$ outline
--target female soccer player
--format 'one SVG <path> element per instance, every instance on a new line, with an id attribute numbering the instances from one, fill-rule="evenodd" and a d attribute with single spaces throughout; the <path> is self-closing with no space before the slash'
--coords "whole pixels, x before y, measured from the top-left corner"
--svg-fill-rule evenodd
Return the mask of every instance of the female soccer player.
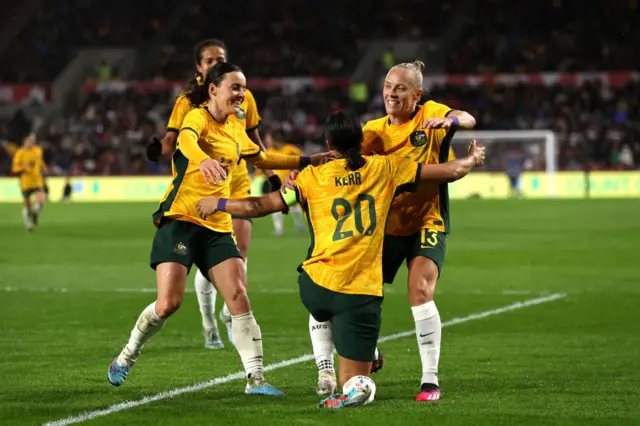
<path id="1" fill-rule="evenodd" d="M 46 168 L 43 158 L 42 148 L 36 145 L 36 137 L 34 133 L 29 133 L 23 142 L 23 146 L 17 150 L 13 159 L 12 169 L 12 173 L 20 175 L 20 185 L 24 199 L 23 216 L 23 220 L 26 230 L 31 232 L 34 226 L 38 224 L 39 215 L 45 203 L 46 197 L 45 198 L 43 172 Z M 35 195 L 35 203 L 31 203 L 31 195 Z"/>
<path id="2" fill-rule="evenodd" d="M 205 339 L 205 347 L 211 349 L 218 349 L 224 347 L 219 334 L 215 313 L 216 289 L 198 268 L 194 282 L 198 302 L 202 317 L 203 331 Z M 218 63 L 227 61 L 227 48 L 223 41 L 215 39 L 208 39 L 200 42 L 195 46 L 194 51 L 196 70 L 195 77 L 190 83 L 189 90 L 195 89 L 201 85 L 209 69 Z M 161 143 L 154 137 L 154 143 L 149 147 L 151 160 L 156 161 L 160 153 L 167 155 L 173 152 L 177 136 L 186 115 L 193 108 L 184 93 L 177 98 L 167 126 L 167 132 Z M 248 137 L 265 151 L 265 147 L 262 143 L 258 129 L 261 120 L 254 97 L 247 88 L 245 98 L 235 118 L 244 123 Z M 250 193 L 251 183 L 245 161 L 243 158 L 239 164 L 230 166 L 234 169 L 231 185 L 232 198 L 244 197 Z M 249 245 L 252 229 L 251 219 L 247 218 L 234 217 L 232 222 L 237 245 L 246 265 Z M 231 318 L 226 304 L 221 313 L 221 319 L 227 327 L 228 335 L 231 342 Z M 274 191 L 279 189 L 281 184 L 279 177 L 270 170 L 264 170 Z"/>
<path id="3" fill-rule="evenodd" d="M 484 161 L 484 148 L 477 148 L 474 140 L 469 149 L 469 156 L 446 164 L 425 165 L 397 156 L 370 156 L 365 158 L 361 154 L 362 129 L 356 116 L 352 112 L 340 111 L 331 115 L 326 124 L 326 138 L 329 149 L 338 152 L 338 159 L 318 167 L 308 167 L 297 175 L 295 191 L 273 193 L 259 198 L 231 199 L 212 195 L 199 201 L 197 207 L 200 217 L 205 218 L 216 212 L 224 211 L 245 216 L 258 217 L 285 210 L 298 202 L 305 211 L 308 219 L 312 242 L 306 259 L 298 269 L 301 301 L 317 321 L 331 322 L 333 326 L 333 341 L 339 356 L 339 379 L 344 393 L 324 399 L 320 407 L 337 408 L 360 405 L 372 399 L 371 391 L 346 393 L 346 389 L 353 389 L 349 380 L 362 376 L 369 377 L 381 322 L 381 306 L 383 297 L 383 257 L 382 248 L 387 220 L 394 196 L 409 190 L 415 190 L 419 181 L 440 182 L 451 182 L 463 177 Z"/>
<path id="4" fill-rule="evenodd" d="M 272 167 L 280 169 L 289 169 L 310 164 L 320 164 L 329 154 L 317 154 L 312 157 L 299 157 L 265 153 L 247 137 L 243 123 L 230 117 L 239 112 L 245 97 L 246 80 L 240 68 L 229 63 L 220 62 L 208 71 L 203 85 L 191 89 L 186 95 L 193 106 L 206 105 L 192 110 L 186 116 L 179 134 L 177 147 L 173 155 L 173 181 L 153 217 L 157 229 L 151 250 L 150 265 L 156 272 L 158 292 L 157 300 L 145 308 L 132 330 L 130 340 L 110 366 L 108 372 L 108 381 L 115 386 L 121 385 L 134 365 L 146 341 L 162 328 L 168 317 L 178 310 L 183 300 L 186 278 L 193 264 L 206 273 L 229 307 L 235 347 L 238 351 L 247 375 L 246 393 L 253 394 L 276 395 L 282 394 L 264 379 L 262 340 L 260 329 L 253 315 L 246 291 L 246 277 L 242 258 L 233 239 L 231 216 L 221 212 L 201 219 L 195 205 L 198 200 L 212 193 L 224 198 L 231 196 L 230 183 L 224 169 L 244 158 L 259 167 Z"/>
<path id="5" fill-rule="evenodd" d="M 449 204 L 447 183 L 422 185 L 417 192 L 400 196 L 393 203 L 384 243 L 383 259 L 384 283 L 392 283 L 401 264 L 406 261 L 409 271 L 408 284 L 409 300 L 414 318 L 416 334 L 422 365 L 421 389 L 416 401 L 434 401 L 440 399 L 438 368 L 441 340 L 441 325 L 440 316 L 434 301 L 435 286 L 443 266 L 446 248 L 446 236 L 449 232 Z M 472 129 L 475 125 L 475 119 L 466 112 L 452 109 L 442 104 L 430 101 L 418 107 L 418 102 L 424 92 L 422 88 L 424 63 L 418 61 L 396 65 L 390 70 L 384 82 L 383 95 L 387 116 L 367 122 L 364 128 L 364 138 L 362 149 L 365 154 L 397 155 L 423 163 L 444 163 L 447 159 L 452 138 L 457 128 Z M 309 329 L 319 371 L 317 393 L 323 394 L 329 393 L 335 380 L 333 364 L 333 347 L 331 343 L 331 323 L 320 324 L 311 316 Z"/>

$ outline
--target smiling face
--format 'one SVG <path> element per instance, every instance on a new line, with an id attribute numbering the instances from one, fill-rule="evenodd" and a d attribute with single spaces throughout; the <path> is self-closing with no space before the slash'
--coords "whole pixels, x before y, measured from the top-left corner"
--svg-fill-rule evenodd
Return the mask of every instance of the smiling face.
<path id="1" fill-rule="evenodd" d="M 413 113 L 424 90 L 417 84 L 417 78 L 412 74 L 416 71 L 405 68 L 392 68 L 389 72 L 385 80 L 383 90 L 383 96 L 386 113 L 391 116 L 398 116 L 409 115 Z"/>
<path id="2" fill-rule="evenodd" d="M 241 109 L 240 107 L 245 98 L 246 83 L 246 79 L 243 73 L 238 71 L 233 71 L 223 75 L 219 86 L 215 86 L 212 82 L 209 87 L 209 93 L 211 100 L 215 105 L 217 110 L 226 116 L 238 114 Z"/>

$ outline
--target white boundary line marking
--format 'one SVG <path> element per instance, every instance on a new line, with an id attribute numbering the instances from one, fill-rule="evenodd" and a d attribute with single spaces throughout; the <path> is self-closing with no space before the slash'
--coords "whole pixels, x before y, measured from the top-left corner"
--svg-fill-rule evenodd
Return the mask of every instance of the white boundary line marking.
<path id="1" fill-rule="evenodd" d="M 45 423 L 45 426 L 64 426 L 82 422 L 99 417 L 106 416 L 153 402 L 173 398 L 183 394 L 196 392 L 207 388 L 245 378 L 244 371 L 231 374 L 196 384 L 159 393 L 151 396 L 147 396 L 135 401 L 127 401 L 112 405 L 104 409 L 85 412 L 79 415 Z M 480 319 L 527 307 L 546 303 L 564 298 L 567 294 L 552 294 L 547 296 L 514 303 L 503 307 L 461 317 L 457 317 L 442 323 L 443 328 L 449 326 Z M 271 371 L 315 359 L 312 354 L 307 354 L 266 366 L 264 371 Z M 380 343 L 414 335 L 416 331 L 410 330 L 385 336 L 379 339 Z"/>

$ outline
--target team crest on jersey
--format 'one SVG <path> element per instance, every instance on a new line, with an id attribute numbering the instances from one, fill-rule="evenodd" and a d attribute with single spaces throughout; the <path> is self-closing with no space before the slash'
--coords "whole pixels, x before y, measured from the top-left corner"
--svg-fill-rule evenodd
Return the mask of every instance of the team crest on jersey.
<path id="1" fill-rule="evenodd" d="M 241 107 L 239 111 L 235 116 L 237 116 L 235 117 L 241 120 L 243 120 L 247 117 L 246 116 L 245 112 Z"/>
<path id="2" fill-rule="evenodd" d="M 410 138 L 411 144 L 416 147 L 424 146 L 427 142 L 427 137 L 425 132 L 421 130 L 411 133 Z"/>
<path id="3" fill-rule="evenodd" d="M 187 254 L 188 250 L 187 246 L 182 242 L 180 242 L 175 246 L 174 251 L 174 252 L 183 256 Z"/>

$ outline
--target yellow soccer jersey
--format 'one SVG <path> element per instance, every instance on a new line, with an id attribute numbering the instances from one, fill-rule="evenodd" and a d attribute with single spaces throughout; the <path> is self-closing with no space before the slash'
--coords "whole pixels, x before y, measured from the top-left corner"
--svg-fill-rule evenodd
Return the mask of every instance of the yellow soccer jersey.
<path id="1" fill-rule="evenodd" d="M 46 166 L 43 160 L 43 152 L 41 146 L 33 146 L 31 149 L 19 148 L 14 155 L 12 167 L 12 173 L 20 175 L 20 186 L 23 191 L 41 188 L 44 186 L 44 181 L 42 173 Z"/>
<path id="2" fill-rule="evenodd" d="M 454 152 L 453 148 L 450 148 L 448 158 L 447 162 L 448 161 L 452 161 L 456 160 L 455 152 Z"/>
<path id="3" fill-rule="evenodd" d="M 366 157 L 366 164 L 357 171 L 347 170 L 345 159 L 338 159 L 318 167 L 307 167 L 296 178 L 298 201 L 306 212 L 311 234 L 311 245 L 307 258 L 301 266 L 315 283 L 330 290 L 342 293 L 382 296 L 383 277 L 382 272 L 382 247 L 388 215 L 395 194 L 415 188 L 420 172 L 420 164 L 395 156 L 374 156 Z"/>
<path id="4" fill-rule="evenodd" d="M 178 144 L 174 154 L 172 167 L 173 181 L 167 190 L 158 210 L 154 215 L 154 221 L 158 226 L 162 216 L 194 223 L 217 232 L 232 233 L 231 215 L 223 212 L 217 212 L 211 215 L 205 221 L 200 218 L 196 209 L 196 202 L 207 196 L 212 196 L 228 198 L 230 194 L 230 181 L 232 177 L 231 166 L 226 171 L 230 174 L 226 180 L 218 184 L 207 184 L 199 170 L 200 159 L 190 161 L 182 151 L 187 152 L 187 137 L 182 138 L 185 131 L 197 135 L 197 145 L 207 156 L 225 164 L 233 165 L 238 163 L 242 155 L 248 156 L 260 154 L 259 147 L 249 139 L 244 128 L 239 120 L 229 119 L 225 125 L 220 124 L 215 121 L 207 109 L 205 107 L 192 110 L 188 113 L 183 122 L 178 139 Z M 181 141 L 186 145 L 181 148 Z"/>
<path id="5" fill-rule="evenodd" d="M 305 154 L 297 146 L 290 144 L 284 144 L 280 149 L 274 148 L 268 148 L 267 152 L 271 153 L 275 153 L 285 155 L 303 156 Z M 283 183 L 286 177 L 290 174 L 291 170 L 273 170 L 279 177 Z"/>
<path id="6" fill-rule="evenodd" d="M 178 133 L 182 126 L 183 122 L 185 118 L 188 113 L 192 108 L 189 101 L 183 92 L 177 97 L 171 114 L 167 126 L 167 131 L 173 131 Z"/>
<path id="7" fill-rule="evenodd" d="M 447 162 L 451 141 L 455 131 L 442 129 L 423 129 L 424 122 L 429 118 L 442 118 L 453 110 L 445 105 L 430 101 L 420 107 L 410 121 L 400 126 L 390 125 L 389 116 L 367 122 L 364 128 L 364 137 L 362 149 L 365 154 L 374 153 L 382 155 L 397 155 L 420 163 L 433 164 Z M 449 232 L 449 204 L 447 184 L 432 184 L 422 183 L 415 193 L 404 194 L 394 199 L 387 229 L 387 234 L 402 236 L 414 234 L 425 228 L 433 229 L 443 232 Z"/>

